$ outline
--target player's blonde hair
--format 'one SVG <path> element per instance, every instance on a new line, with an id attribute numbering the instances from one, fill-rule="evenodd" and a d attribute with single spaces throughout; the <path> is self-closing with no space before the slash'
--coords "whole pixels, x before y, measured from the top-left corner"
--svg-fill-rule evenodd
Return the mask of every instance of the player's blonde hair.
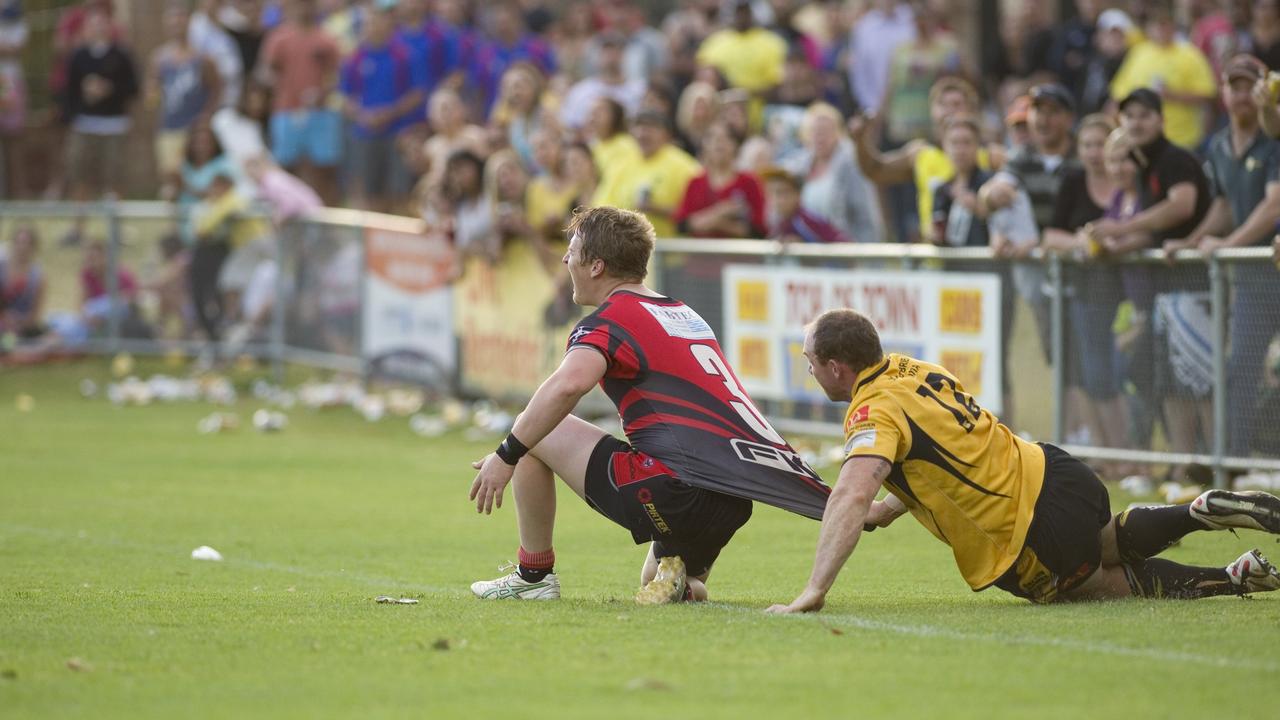
<path id="1" fill-rule="evenodd" d="M 566 233 L 571 239 L 576 233 L 580 239 L 579 256 L 570 260 L 584 266 L 598 259 L 605 263 L 605 272 L 614 278 L 634 282 L 642 282 L 647 275 L 648 265 L 655 241 L 655 231 L 649 220 L 641 213 L 609 206 L 576 209 L 566 228 Z"/>

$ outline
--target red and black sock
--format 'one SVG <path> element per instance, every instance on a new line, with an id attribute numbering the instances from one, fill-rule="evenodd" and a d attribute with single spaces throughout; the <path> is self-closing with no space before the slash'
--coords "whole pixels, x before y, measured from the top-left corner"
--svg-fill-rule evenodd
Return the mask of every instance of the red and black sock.
<path id="1" fill-rule="evenodd" d="M 1115 525 L 1117 546 L 1121 560 L 1128 563 L 1134 563 L 1153 557 L 1169 547 L 1190 532 L 1207 529 L 1205 525 L 1191 516 L 1189 503 L 1181 505 L 1132 508 L 1117 515 Z"/>
<path id="2" fill-rule="evenodd" d="M 521 546 L 518 551 L 518 562 L 517 571 L 521 578 L 527 582 L 540 582 L 549 574 L 553 573 L 555 556 L 553 547 L 539 553 L 531 553 Z"/>

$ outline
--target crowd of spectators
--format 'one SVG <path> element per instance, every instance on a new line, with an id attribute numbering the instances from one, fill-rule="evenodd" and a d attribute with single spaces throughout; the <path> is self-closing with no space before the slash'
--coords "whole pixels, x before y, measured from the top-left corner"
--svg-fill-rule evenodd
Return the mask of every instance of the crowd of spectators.
<path id="1" fill-rule="evenodd" d="M 194 208 L 183 236 L 190 248 L 196 323 L 217 338 L 230 298 L 243 296 L 264 256 L 251 250 L 271 229 L 227 224 L 227 209 L 273 193 L 297 200 L 278 221 L 320 202 L 413 215 L 467 255 L 498 261 L 511 243 L 531 242 L 555 275 L 560 226 L 575 205 L 608 204 L 643 210 L 661 236 L 776 239 L 787 243 L 892 242 L 991 247 L 999 257 L 1027 260 L 1041 250 L 1077 256 L 1067 280 L 1069 424 L 1078 439 L 1119 447 L 1146 447 L 1158 422 L 1175 451 L 1208 448 L 1209 326 L 1204 268 L 1120 269 L 1104 261 L 1144 248 L 1209 252 L 1221 247 L 1271 244 L 1280 214 L 1280 115 L 1266 75 L 1280 63 L 1280 0 L 1076 0 L 1066 18 L 1051 18 L 1048 2 L 1007 2 L 982 46 L 956 32 L 955 20 L 975 7 L 949 0 L 681 0 L 662 18 L 626 0 L 210 0 L 165 2 L 166 42 L 144 62 L 132 57 L 125 32 L 112 21 L 112 0 L 83 0 L 59 22 L 52 85 L 64 111 L 71 197 L 115 192 L 120 146 L 140 98 L 155 115 L 159 196 Z M 1274 270 L 1240 271 L 1231 320 L 1231 453 L 1248 454 L 1268 345 L 1280 326 Z M 0 137 L 22 126 L 22 79 L 12 59 L 25 39 L 18 2 L 0 0 Z M 1030 309 L 1048 360 L 1051 307 L 1042 266 L 1024 262 L 1005 272 L 1004 318 L 1007 338 L 1019 296 Z M 25 251 L 15 245 L 6 273 L 20 275 Z M 30 287 L 19 298 L 11 307 L 32 307 Z"/>

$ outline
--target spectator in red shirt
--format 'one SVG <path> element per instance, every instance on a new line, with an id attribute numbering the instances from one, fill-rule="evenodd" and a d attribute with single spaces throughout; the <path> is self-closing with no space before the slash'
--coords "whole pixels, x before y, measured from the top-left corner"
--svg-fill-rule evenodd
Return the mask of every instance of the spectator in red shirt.
<path id="1" fill-rule="evenodd" d="M 741 140 L 724 122 L 715 122 L 707 128 L 703 139 L 702 158 L 705 171 L 691 180 L 673 219 L 682 233 L 698 237 L 721 238 L 739 238 L 762 237 L 765 229 L 764 210 L 764 194 L 759 179 L 748 173 L 738 171 L 735 165 Z"/>
<path id="2" fill-rule="evenodd" d="M 277 163 L 317 190 L 326 201 L 334 205 L 337 201 L 337 168 L 341 158 L 342 124 L 340 114 L 324 105 L 335 87 L 341 54 L 337 43 L 324 28 L 314 0 L 293 0 L 287 21 L 268 35 L 260 56 L 258 74 L 263 81 L 274 86 L 273 107 L 270 123 L 271 149 Z"/>

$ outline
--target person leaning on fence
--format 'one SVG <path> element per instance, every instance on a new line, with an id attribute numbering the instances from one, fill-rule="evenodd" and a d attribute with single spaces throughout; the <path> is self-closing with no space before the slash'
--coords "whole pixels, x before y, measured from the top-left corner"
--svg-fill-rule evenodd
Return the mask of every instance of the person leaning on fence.
<path id="1" fill-rule="evenodd" d="M 1113 254 L 1122 254 L 1171 239 L 1186 238 L 1194 232 L 1207 213 L 1211 202 L 1209 182 L 1200 162 L 1188 151 L 1173 144 L 1164 134 L 1163 103 L 1157 92 L 1141 87 L 1120 102 L 1121 125 L 1134 143 L 1133 155 L 1138 164 L 1139 212 L 1126 220 L 1105 219 L 1094 225 L 1095 234 Z M 1151 320 L 1153 360 L 1147 373 L 1150 383 L 1141 383 L 1151 410 L 1162 404 L 1164 423 L 1173 451 L 1194 453 L 1206 438 L 1208 411 L 1207 400 L 1211 386 L 1209 351 L 1211 340 L 1206 298 L 1207 274 L 1202 267 L 1165 271 L 1156 276 L 1158 294 L 1155 299 Z"/>
<path id="2" fill-rule="evenodd" d="M 1102 219 L 1111 205 L 1118 187 L 1115 178 L 1107 172 L 1107 140 L 1116 129 L 1113 121 L 1105 115 L 1093 114 L 1082 119 L 1077 134 L 1077 154 L 1081 167 L 1068 173 L 1057 197 L 1053 219 L 1044 232 L 1044 247 L 1048 251 L 1072 255 L 1078 263 L 1064 266 L 1065 283 L 1074 299 L 1065 306 L 1071 320 L 1068 326 L 1074 337 L 1067 350 L 1075 354 L 1085 397 L 1083 418 L 1092 442 L 1103 447 L 1120 448 L 1129 446 L 1128 409 L 1120 387 L 1121 379 L 1113 327 L 1123 293 L 1120 269 L 1110 262 L 1092 235 L 1092 224 Z M 1135 469 L 1126 465 L 1106 463 L 1102 467 L 1105 474 L 1123 477 Z"/>
<path id="3" fill-rule="evenodd" d="M 1266 84 L 1267 67 L 1251 55 L 1240 54 L 1230 59 L 1223 70 L 1221 98 L 1229 116 L 1229 125 L 1210 138 L 1206 162 L 1213 198 L 1209 212 L 1197 228 L 1185 238 L 1167 241 L 1163 248 L 1170 257 L 1179 250 L 1197 249 L 1207 257 L 1218 249 L 1262 245 L 1273 235 L 1280 216 L 1280 143 L 1260 128 L 1260 108 L 1275 107 Z M 1280 329 L 1280 279 L 1268 263 L 1230 264 L 1232 291 L 1228 338 L 1228 438 L 1229 455 L 1246 457 L 1250 452 L 1250 433 L 1261 423 L 1256 390 L 1261 381 L 1267 346 Z"/>

